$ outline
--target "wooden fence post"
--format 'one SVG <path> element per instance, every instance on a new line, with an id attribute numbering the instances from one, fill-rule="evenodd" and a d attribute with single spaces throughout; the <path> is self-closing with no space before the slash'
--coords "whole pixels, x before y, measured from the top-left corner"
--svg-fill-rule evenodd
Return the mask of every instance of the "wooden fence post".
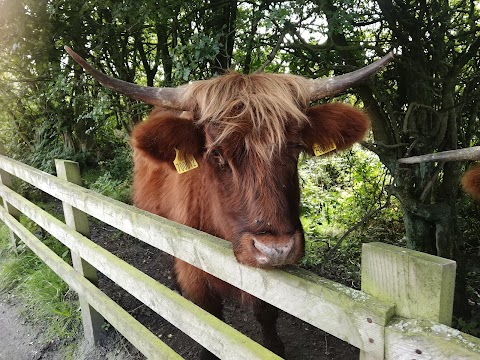
<path id="1" fill-rule="evenodd" d="M 381 300 L 396 304 L 395 315 L 405 318 L 429 320 L 450 326 L 452 317 L 456 266 L 455 261 L 427 254 L 382 243 L 363 243 L 362 256 L 361 290 Z"/>
<path id="2" fill-rule="evenodd" d="M 92 344 L 99 342 L 104 321 L 103 317 L 79 294 L 79 298 L 81 309 L 85 338 Z M 63 201 L 63 209 L 65 217 L 65 223 L 72 228 L 86 237 L 90 236 L 88 221 L 86 214 Z M 55 160 L 56 169 L 58 177 L 78 185 L 82 184 L 78 163 L 72 161 L 62 160 Z M 95 285 L 98 286 L 98 281 L 97 272 L 95 268 L 77 254 L 72 251 L 71 253 L 73 266 L 77 271 Z"/>
<path id="3" fill-rule="evenodd" d="M 410 319 L 428 320 L 450 326 L 452 317 L 456 267 L 455 261 L 383 243 L 366 243 L 362 248 L 361 285 L 362 291 L 383 301 L 395 304 L 395 316 Z M 387 338 L 385 346 L 387 351 L 388 343 Z"/>
<path id="4" fill-rule="evenodd" d="M 13 187 L 13 179 L 12 175 L 1 169 L 0 170 L 0 184 L 12 189 Z M 9 214 L 19 221 L 21 213 L 13 206 L 6 201 L 0 198 L 3 203 L 3 205 Z M 11 229 L 9 229 L 11 241 L 12 241 L 12 245 L 15 251 L 20 241 L 20 239 L 14 233 Z M 6 152 L 3 143 L 0 143 L 0 155 L 6 155 Z"/>

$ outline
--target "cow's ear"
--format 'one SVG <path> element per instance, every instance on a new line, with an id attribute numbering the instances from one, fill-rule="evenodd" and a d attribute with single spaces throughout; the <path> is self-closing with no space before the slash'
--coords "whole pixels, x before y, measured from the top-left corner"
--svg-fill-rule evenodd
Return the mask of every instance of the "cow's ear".
<path id="1" fill-rule="evenodd" d="M 328 103 L 309 108 L 306 113 L 310 120 L 310 124 L 305 127 L 302 134 L 303 140 L 306 146 L 306 151 L 312 155 L 320 155 L 335 150 L 342 150 L 348 148 L 357 142 L 363 139 L 370 125 L 369 119 L 365 113 L 349 105 L 338 103 Z"/>
<path id="2" fill-rule="evenodd" d="M 190 118 L 185 118 L 168 111 L 154 110 L 149 116 L 147 120 L 137 125 L 132 133 L 132 138 L 131 142 L 134 149 L 153 162 L 173 162 L 176 155 L 176 149 L 182 151 L 186 154 L 192 155 L 198 159 L 202 153 L 204 148 L 204 137 L 201 131 Z"/>

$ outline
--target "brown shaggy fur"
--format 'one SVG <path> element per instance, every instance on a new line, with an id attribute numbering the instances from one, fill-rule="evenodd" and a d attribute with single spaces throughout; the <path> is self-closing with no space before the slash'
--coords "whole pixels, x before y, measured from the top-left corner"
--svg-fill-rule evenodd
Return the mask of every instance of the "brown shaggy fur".
<path id="1" fill-rule="evenodd" d="M 212 146 L 218 145 L 233 134 L 241 134 L 246 152 L 254 152 L 260 157 L 266 159 L 271 158 L 274 151 L 284 145 L 286 141 L 286 126 L 289 121 L 294 121 L 299 127 L 308 123 L 308 118 L 305 113 L 309 99 L 309 92 L 307 80 L 298 76 L 275 74 L 252 74 L 247 76 L 236 73 L 231 73 L 226 75 L 209 80 L 195 82 L 186 88 L 183 108 L 193 112 L 199 125 L 215 127 L 217 133 L 215 141 Z"/>
<path id="2" fill-rule="evenodd" d="M 369 125 L 368 119 L 362 112 L 347 105 L 336 103 L 307 108 L 308 96 L 305 80 L 294 76 L 261 74 L 251 75 L 228 74 L 222 77 L 187 85 L 184 109 L 190 112 L 191 117 L 158 109 L 152 112 L 147 121 L 138 125 L 132 135 L 135 167 L 133 189 L 134 203 L 140 208 L 231 241 L 238 262 L 257 267 L 270 267 L 296 263 L 304 253 L 303 232 L 299 218 L 300 194 L 297 167 L 298 158 L 301 151 L 312 153 L 313 144 L 328 145 L 333 142 L 339 151 L 362 139 Z M 257 318 L 261 324 L 266 346 L 283 356 L 283 345 L 275 329 L 277 309 L 180 260 L 175 260 L 177 280 L 183 295 L 213 314 L 222 318 L 222 297 L 232 296 L 251 303 Z M 178 175 L 172 164 L 176 148 L 194 156 L 199 168 Z"/>
<path id="3" fill-rule="evenodd" d="M 462 185 L 465 191 L 473 197 L 478 200 L 480 200 L 480 164 L 477 164 L 467 170 L 462 179 Z"/>
<path id="4" fill-rule="evenodd" d="M 134 129 L 132 136 L 132 145 L 137 151 L 141 151 L 145 157 L 154 162 L 167 162 L 172 163 L 175 157 L 175 153 L 174 149 L 182 149 L 187 153 L 196 156 L 201 154 L 204 142 L 202 132 L 198 129 L 192 126 L 192 120 L 178 117 L 162 109 L 156 109 L 149 115 L 149 121 Z M 182 137 L 177 135 L 182 133 Z"/>

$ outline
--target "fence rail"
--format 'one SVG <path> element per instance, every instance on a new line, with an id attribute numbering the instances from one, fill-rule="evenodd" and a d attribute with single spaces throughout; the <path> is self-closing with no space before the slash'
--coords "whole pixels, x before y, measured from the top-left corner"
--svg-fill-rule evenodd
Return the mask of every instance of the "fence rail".
<path id="1" fill-rule="evenodd" d="M 402 358 L 403 350 L 406 358 L 429 358 L 431 352 L 436 360 L 447 349 L 453 354 L 462 354 L 460 358 L 478 358 L 480 354 L 480 340 L 454 330 L 455 338 L 447 331 L 435 333 L 426 329 L 447 329 L 451 319 L 455 265 L 452 261 L 383 244 L 368 244 L 363 248 L 362 263 L 362 291 L 355 290 L 294 267 L 266 271 L 242 265 L 236 261 L 229 242 L 159 217 L 98 194 L 71 182 L 78 182 L 79 174 L 70 177 L 72 162 L 57 161 L 58 178 L 4 156 L 0 156 L 0 194 L 6 207 L 0 211 L 0 218 L 13 231 L 16 241 L 23 241 L 76 291 L 83 302 L 82 311 L 91 314 L 83 321 L 91 321 L 91 327 L 100 320 L 90 319 L 101 314 L 136 347 L 149 358 L 174 358 L 178 357 L 171 349 L 147 330 L 95 287 L 78 265 L 75 270 L 56 256 L 17 222 L 20 211 L 71 249 L 73 256 L 78 256 L 77 261 L 100 271 L 160 315 L 219 357 L 233 359 L 273 359 L 278 357 L 221 321 L 92 242 L 84 234 L 89 231 L 80 223 L 75 223 L 75 214 L 88 214 L 153 246 L 195 266 L 359 348 L 363 359 Z M 67 224 L 60 221 L 11 190 L 12 175 L 63 201 Z M 409 321 L 395 317 L 400 316 L 417 319 Z M 87 310 L 93 308 L 92 314 Z"/>

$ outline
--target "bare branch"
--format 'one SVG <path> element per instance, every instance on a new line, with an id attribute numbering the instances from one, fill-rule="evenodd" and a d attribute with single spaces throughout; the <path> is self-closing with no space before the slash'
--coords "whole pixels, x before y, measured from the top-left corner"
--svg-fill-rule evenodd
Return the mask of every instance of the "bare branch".
<path id="1" fill-rule="evenodd" d="M 443 202 L 438 202 L 434 204 L 425 204 L 419 203 L 417 199 L 412 198 L 404 196 L 398 187 L 391 186 L 389 190 L 391 194 L 397 198 L 400 202 L 403 208 L 409 212 L 430 222 L 434 222 L 438 221 L 443 217 L 444 217 L 448 207 L 450 206 Z"/>
<path id="2" fill-rule="evenodd" d="M 322 262 L 320 273 L 324 273 L 324 268 L 326 264 L 332 256 L 338 249 L 346 238 L 354 231 L 363 225 L 367 223 L 368 220 L 390 205 L 391 203 L 391 198 L 392 194 L 388 193 L 385 203 L 377 208 L 369 212 L 357 223 L 346 231 L 342 236 L 337 242 L 333 248 L 326 254 Z M 377 199 L 379 202 L 383 194 L 384 186 Z"/>
<path id="3" fill-rule="evenodd" d="M 409 157 L 410 153 L 416 148 L 419 143 L 421 143 L 422 139 L 418 138 L 416 138 L 411 144 L 408 148 L 405 154 L 405 157 Z"/>
<path id="4" fill-rule="evenodd" d="M 263 72 L 268 65 L 274 60 L 276 55 L 279 50 L 284 39 L 289 30 L 287 25 L 282 31 L 279 36 L 278 40 L 275 46 L 272 50 L 267 57 L 267 60 L 253 73 L 259 73 Z"/>
<path id="5" fill-rule="evenodd" d="M 408 133 L 409 124 L 409 120 L 410 116 L 413 111 L 414 110 L 418 108 L 423 108 L 428 110 L 435 114 L 438 118 L 438 115 L 436 111 L 431 107 L 427 105 L 422 104 L 413 102 L 414 103 L 409 104 L 404 120 L 403 129 L 402 129 L 404 133 Z"/>
<path id="6" fill-rule="evenodd" d="M 401 143 L 389 145 L 385 144 L 381 142 L 375 142 L 371 143 L 367 142 L 361 142 L 360 144 L 370 150 L 374 152 L 376 152 L 373 150 L 377 147 L 388 149 L 394 149 L 403 148 L 408 146 L 408 143 Z"/>
<path id="7" fill-rule="evenodd" d="M 455 161 L 480 160 L 480 146 L 474 146 L 474 147 L 462 149 L 452 150 L 431 154 L 417 156 L 399 159 L 398 162 L 401 164 L 413 164 L 425 162 L 440 161 L 448 162 Z"/>

